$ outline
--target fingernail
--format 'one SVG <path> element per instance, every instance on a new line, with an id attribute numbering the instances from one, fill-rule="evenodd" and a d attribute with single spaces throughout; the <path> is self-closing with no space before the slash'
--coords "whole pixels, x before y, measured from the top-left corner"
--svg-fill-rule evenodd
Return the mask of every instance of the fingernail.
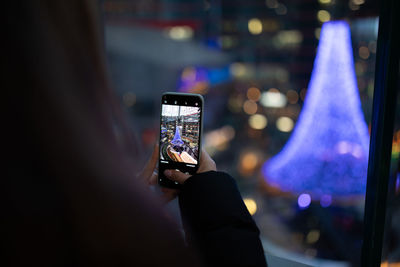
<path id="1" fill-rule="evenodd" d="M 164 175 L 168 176 L 168 177 L 172 175 L 172 174 L 171 170 L 165 170 L 164 173 Z"/>

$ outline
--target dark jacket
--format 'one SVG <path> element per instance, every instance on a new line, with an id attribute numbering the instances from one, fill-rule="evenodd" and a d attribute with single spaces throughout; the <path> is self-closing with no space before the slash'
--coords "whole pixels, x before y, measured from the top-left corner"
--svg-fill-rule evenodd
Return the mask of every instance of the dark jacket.
<path id="1" fill-rule="evenodd" d="M 208 266 L 267 266 L 261 242 L 259 238 L 259 231 L 254 221 L 248 211 L 237 188 L 235 180 L 226 173 L 211 171 L 205 173 L 197 174 L 188 179 L 183 186 L 179 199 L 180 207 L 189 245 L 196 246 L 203 256 Z"/>

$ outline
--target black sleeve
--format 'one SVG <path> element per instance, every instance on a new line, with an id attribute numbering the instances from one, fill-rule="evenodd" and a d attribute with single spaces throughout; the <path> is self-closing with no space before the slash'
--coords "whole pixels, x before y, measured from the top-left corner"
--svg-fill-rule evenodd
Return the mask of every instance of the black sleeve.
<path id="1" fill-rule="evenodd" d="M 248 211 L 237 188 L 235 180 L 226 173 L 211 171 L 205 173 L 197 174 L 189 178 L 183 185 L 179 198 L 179 202 L 184 226 L 188 243 L 198 248 L 208 266 L 267 266 L 261 242 L 259 238 L 259 231 L 254 221 Z"/>

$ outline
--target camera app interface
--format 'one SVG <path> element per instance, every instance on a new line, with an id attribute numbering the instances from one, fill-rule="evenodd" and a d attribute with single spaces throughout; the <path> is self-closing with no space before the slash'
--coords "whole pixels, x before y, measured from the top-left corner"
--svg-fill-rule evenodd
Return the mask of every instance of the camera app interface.
<path id="1" fill-rule="evenodd" d="M 200 115 L 200 108 L 198 107 L 162 104 L 161 121 L 160 152 L 160 158 L 162 163 L 175 162 L 185 163 L 189 166 L 198 164 L 199 147 Z"/>

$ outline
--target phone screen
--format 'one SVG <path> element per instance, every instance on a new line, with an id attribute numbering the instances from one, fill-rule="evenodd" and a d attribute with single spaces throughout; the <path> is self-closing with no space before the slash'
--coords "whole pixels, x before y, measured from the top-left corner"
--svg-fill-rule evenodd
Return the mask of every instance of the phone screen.
<path id="1" fill-rule="evenodd" d="M 202 114 L 203 101 L 201 96 L 192 94 L 182 94 L 168 93 L 170 94 L 163 94 L 161 108 L 160 133 L 159 177 L 159 183 L 163 186 L 177 188 L 178 184 L 164 177 L 163 172 L 167 169 L 176 169 L 188 174 L 192 174 L 196 172 L 198 167 L 201 146 L 200 146 Z"/>

